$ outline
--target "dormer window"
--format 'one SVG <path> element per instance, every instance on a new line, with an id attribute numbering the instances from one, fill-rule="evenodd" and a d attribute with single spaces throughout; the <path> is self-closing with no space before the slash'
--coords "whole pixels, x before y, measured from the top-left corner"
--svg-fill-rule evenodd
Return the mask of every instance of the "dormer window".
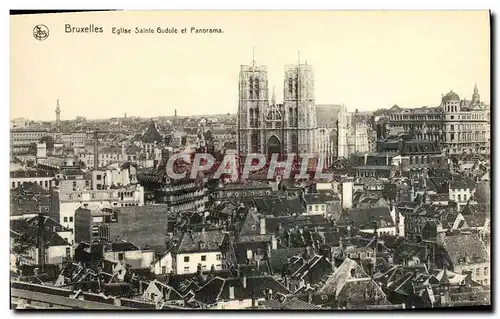
<path id="1" fill-rule="evenodd" d="M 206 243 L 204 241 L 200 241 L 199 243 L 199 247 L 201 251 L 202 250 L 206 249 Z"/>

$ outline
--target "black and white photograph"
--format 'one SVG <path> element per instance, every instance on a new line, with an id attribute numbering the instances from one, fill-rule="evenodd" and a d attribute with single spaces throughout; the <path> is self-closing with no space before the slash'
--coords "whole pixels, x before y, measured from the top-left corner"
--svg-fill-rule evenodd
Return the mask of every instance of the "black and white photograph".
<path id="1" fill-rule="evenodd" d="M 491 11 L 450 11 L 142 11 L 124 10 L 36 13 L 17 11 L 10 12 L 10 174 L 9 185 L 10 215 L 10 310 L 118 310 L 209 311 L 213 310 L 368 312 L 461 309 L 491 310 L 492 274 L 491 123 Z"/>

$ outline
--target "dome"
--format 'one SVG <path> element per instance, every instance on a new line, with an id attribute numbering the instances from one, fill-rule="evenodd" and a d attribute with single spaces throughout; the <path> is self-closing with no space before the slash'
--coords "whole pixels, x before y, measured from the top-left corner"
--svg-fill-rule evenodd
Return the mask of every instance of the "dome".
<path id="1" fill-rule="evenodd" d="M 460 101 L 459 95 L 452 91 L 451 91 L 448 93 L 442 98 L 443 102 L 449 102 L 456 101 Z"/>

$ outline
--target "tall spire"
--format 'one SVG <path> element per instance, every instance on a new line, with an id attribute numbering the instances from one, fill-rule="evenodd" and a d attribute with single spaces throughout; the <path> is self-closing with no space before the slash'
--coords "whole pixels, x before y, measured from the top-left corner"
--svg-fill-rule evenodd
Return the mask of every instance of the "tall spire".
<path id="1" fill-rule="evenodd" d="M 255 54 L 255 47 L 252 48 L 253 53 L 252 64 L 254 66 L 256 65 Z"/>
<path id="2" fill-rule="evenodd" d="M 300 66 L 300 50 L 298 50 L 298 63 Z"/>
<path id="3" fill-rule="evenodd" d="M 272 105 L 276 105 L 276 99 L 275 92 L 275 88 L 273 85 L 272 100 Z"/>
<path id="4" fill-rule="evenodd" d="M 475 85 L 474 89 L 471 103 L 474 104 L 472 105 L 479 104 L 480 102 L 480 97 L 479 92 L 477 87 L 477 83 L 475 83 Z"/>
<path id="5" fill-rule="evenodd" d="M 61 111 L 59 103 L 59 99 L 57 99 L 55 114 L 56 114 L 56 126 L 58 133 L 60 129 L 60 117 Z"/>

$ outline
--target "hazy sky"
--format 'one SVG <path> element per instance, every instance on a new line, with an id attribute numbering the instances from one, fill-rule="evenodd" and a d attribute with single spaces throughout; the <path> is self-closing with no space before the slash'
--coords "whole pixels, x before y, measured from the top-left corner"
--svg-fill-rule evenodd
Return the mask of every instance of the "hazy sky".
<path id="1" fill-rule="evenodd" d="M 245 11 L 205 12 L 130 11 L 118 12 L 11 16 L 11 118 L 26 117 L 36 120 L 53 120 L 56 100 L 60 100 L 62 120 L 79 116 L 91 118 L 134 116 L 148 117 L 173 115 L 175 108 L 179 115 L 236 113 L 238 101 L 238 76 L 240 64 L 251 64 L 253 46 L 257 63 L 268 66 L 269 93 L 275 85 L 278 102 L 282 101 L 284 65 L 297 63 L 299 50 L 301 59 L 314 66 L 316 104 L 345 104 L 349 110 L 375 110 L 397 104 L 402 107 L 438 106 L 442 94 L 452 89 L 462 97 L 471 98 L 474 82 L 478 85 L 482 100 L 490 101 L 490 46 L 489 13 L 485 11 L 292 11 Z M 135 27 L 155 29 L 159 26 L 189 29 L 187 34 L 133 34 Z M 65 23 L 75 27 L 102 26 L 105 32 L 97 34 L 65 33 Z M 32 34 L 36 24 L 45 24 L 51 31 L 45 41 L 37 41 Z M 223 29 L 224 34 L 189 34 L 190 27 Z M 112 35 L 112 27 L 132 28 L 132 34 Z"/>

